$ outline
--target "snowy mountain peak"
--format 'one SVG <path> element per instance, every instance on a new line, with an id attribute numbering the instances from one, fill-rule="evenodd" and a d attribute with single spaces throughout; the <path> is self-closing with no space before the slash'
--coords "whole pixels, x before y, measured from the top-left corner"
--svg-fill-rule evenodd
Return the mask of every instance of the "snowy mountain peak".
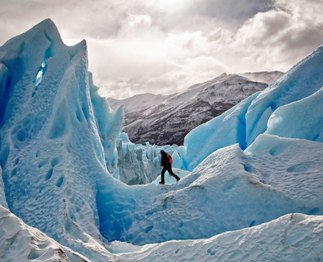
<path id="1" fill-rule="evenodd" d="M 110 105 L 124 104 L 127 108 L 125 118 L 126 121 L 124 131 L 128 133 L 131 141 L 138 143 L 143 143 L 148 142 L 160 145 L 173 144 L 183 144 L 184 137 L 190 131 L 197 126 L 219 115 L 253 93 L 262 90 L 267 87 L 267 84 L 252 81 L 244 76 L 225 73 L 213 79 L 190 87 L 183 92 L 174 94 L 167 97 L 152 97 L 150 107 L 142 107 L 138 111 L 138 105 L 145 105 L 144 96 L 137 96 L 113 103 Z"/>

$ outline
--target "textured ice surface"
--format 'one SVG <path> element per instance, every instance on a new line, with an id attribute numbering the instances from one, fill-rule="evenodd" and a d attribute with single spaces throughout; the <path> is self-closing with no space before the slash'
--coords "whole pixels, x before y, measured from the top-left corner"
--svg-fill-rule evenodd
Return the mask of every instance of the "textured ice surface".
<path id="1" fill-rule="evenodd" d="M 1 261 L 68 261 L 81 262 L 90 261 L 83 256 L 61 245 L 44 234 L 37 229 L 26 225 L 23 221 L 15 216 L 6 209 L 0 205 L 0 247 Z"/>
<path id="2" fill-rule="evenodd" d="M 117 142 L 118 164 L 120 179 L 123 182 L 130 185 L 140 184 L 144 184 L 152 182 L 161 172 L 160 157 L 160 148 L 155 145 L 151 145 L 147 143 L 146 145 L 135 144 L 129 141 L 119 139 Z"/>
<path id="3" fill-rule="evenodd" d="M 309 140 L 323 142 L 323 88 L 322 88 L 312 95 L 304 98 L 295 102 L 279 107 L 272 115 L 269 120 L 268 124 L 268 128 L 265 133 L 281 136 L 284 137 L 301 138 Z"/>
<path id="4" fill-rule="evenodd" d="M 88 252 L 96 257 L 94 250 L 102 250 L 99 256 L 104 257 L 104 247 L 100 245 L 102 239 L 98 227 L 99 222 L 96 204 L 96 181 L 99 176 L 111 177 L 106 168 L 114 167 L 114 139 L 117 135 L 119 118 L 106 112 L 106 106 L 97 96 L 90 81 L 87 66 L 87 52 L 85 40 L 73 47 L 67 47 L 63 43 L 54 24 L 49 20 L 45 20 L 27 32 L 10 40 L 0 48 L 0 84 L 0 139 L 1 143 L 0 160 L 6 198 L 9 209 L 31 226 L 36 227 L 55 239 L 84 253 Z M 46 69 L 39 84 L 35 85 L 34 81 L 40 66 L 46 60 Z M 108 116 L 108 125 L 113 131 L 100 122 Z"/>
<path id="5" fill-rule="evenodd" d="M 146 245 L 135 251 L 133 247 L 124 246 L 123 254 L 117 255 L 119 261 L 222 261 L 321 261 L 323 250 L 322 244 L 323 238 L 323 216 L 310 216 L 299 214 L 289 214 L 278 219 L 262 225 L 233 232 L 229 232 L 206 239 L 179 241 L 171 241 L 160 244 Z"/>
<path id="6" fill-rule="evenodd" d="M 256 143 L 252 150 L 267 145 L 266 150 L 244 153 L 237 144 L 218 150 L 205 159 L 192 173 L 188 174 L 177 184 L 163 186 L 151 184 L 131 187 L 106 184 L 100 184 L 97 198 L 100 218 L 100 231 L 109 240 L 120 240 L 136 244 L 154 243 L 174 239 L 192 239 L 209 237 L 226 231 L 239 229 L 263 223 L 269 221 L 287 213 L 298 212 L 309 214 L 322 214 L 322 201 L 323 197 L 321 187 L 323 181 L 321 164 L 323 160 L 323 144 L 304 140 L 281 138 L 273 136 L 265 136 Z M 307 172 L 303 174 L 295 169 L 301 163 L 306 163 Z M 296 147 L 298 151 L 298 157 L 294 157 Z"/>

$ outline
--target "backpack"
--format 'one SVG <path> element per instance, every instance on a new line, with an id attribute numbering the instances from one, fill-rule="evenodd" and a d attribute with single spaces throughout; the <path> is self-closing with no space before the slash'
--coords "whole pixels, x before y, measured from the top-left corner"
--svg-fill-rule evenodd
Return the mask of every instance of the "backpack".
<path id="1" fill-rule="evenodd" d="M 174 163 L 173 162 L 173 160 L 171 156 L 172 155 L 167 154 L 168 162 L 170 164 Z"/>

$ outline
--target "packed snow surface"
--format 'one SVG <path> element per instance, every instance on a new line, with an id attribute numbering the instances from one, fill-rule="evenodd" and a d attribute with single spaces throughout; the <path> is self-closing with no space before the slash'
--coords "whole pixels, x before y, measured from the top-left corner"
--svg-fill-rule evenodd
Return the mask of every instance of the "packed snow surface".
<path id="1" fill-rule="evenodd" d="M 6 209 L 0 205 L 0 249 L 1 261 L 65 261 L 82 262 L 89 261 L 84 257 L 68 248 L 64 247 L 41 232 L 38 229 L 30 227 L 23 223 L 23 221 L 11 213 Z"/>
<path id="2" fill-rule="evenodd" d="M 301 214 L 289 214 L 278 219 L 259 226 L 221 234 L 207 239 L 176 241 L 171 241 L 160 244 L 145 245 L 137 250 L 131 249 L 125 245 L 123 250 L 123 254 L 117 255 L 119 261 L 154 261 L 158 262 L 167 261 L 321 261 L 322 257 L 323 249 L 322 243 L 323 239 L 323 216 L 308 216 Z"/>
<path id="3" fill-rule="evenodd" d="M 161 242 L 173 239 L 192 239 L 209 237 L 226 231 L 239 229 L 263 223 L 288 213 L 297 212 L 309 214 L 321 214 L 323 194 L 321 188 L 323 181 L 321 164 L 323 160 L 323 144 L 309 141 L 284 138 L 274 136 L 264 135 L 257 140 L 248 152 L 244 152 L 236 145 L 218 150 L 205 159 L 192 173 L 186 175 L 178 184 L 161 186 L 152 184 L 120 188 L 114 193 L 112 185 L 105 185 L 99 189 L 98 197 L 99 213 L 101 225 L 100 229 L 102 234 L 109 240 L 120 240 L 137 244 Z M 297 157 L 294 157 L 296 147 L 298 151 Z M 115 224 L 111 227 L 113 220 Z"/>
<path id="4" fill-rule="evenodd" d="M 158 185 L 159 177 L 151 176 L 148 184 L 129 186 L 119 179 L 140 181 L 140 170 L 147 173 L 160 171 L 158 147 L 132 144 L 121 132 L 123 109 L 111 110 L 105 100 L 99 97 L 88 70 L 86 45 L 84 41 L 72 48 L 64 45 L 54 24 L 49 20 L 45 20 L 27 32 L 8 41 L 0 50 L 0 202 L 10 210 L 0 207 L 0 242 L 0 257 L 12 258 L 16 254 L 22 261 L 40 258 L 57 259 L 63 255 L 76 262 L 80 256 L 92 261 L 137 260 L 201 260 L 271 261 L 275 260 L 294 261 L 297 255 L 307 261 L 315 261 L 322 258 L 323 171 L 322 115 L 323 47 L 319 48 L 289 71 L 276 83 L 262 92 L 254 94 L 220 116 L 196 128 L 188 134 L 182 147 L 164 147 L 174 157 L 174 171 L 182 178 L 177 184 L 172 177 L 166 177 L 167 185 Z M 34 239 L 35 232 L 23 224 L 38 228 L 47 235 Z M 74 251 L 57 247 L 51 238 Z M 40 245 L 44 238 L 46 245 Z"/>

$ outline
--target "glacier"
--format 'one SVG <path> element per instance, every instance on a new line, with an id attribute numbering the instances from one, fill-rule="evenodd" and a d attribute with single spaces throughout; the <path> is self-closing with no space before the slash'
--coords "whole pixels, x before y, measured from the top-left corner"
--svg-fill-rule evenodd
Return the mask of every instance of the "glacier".
<path id="1" fill-rule="evenodd" d="M 26 32 L 6 42 L 0 49 L 0 230 L 0 243 L 13 243 L 0 250 L 0 257 L 12 258 L 16 253 L 21 260 L 57 258 L 60 254 L 63 260 L 82 261 L 193 260 L 205 261 L 278 260 L 294 261 L 296 256 L 308 261 L 322 259 L 323 219 L 323 185 L 322 98 L 323 74 L 320 69 L 323 62 L 323 47 L 319 48 L 296 65 L 278 81 L 263 91 L 253 94 L 225 113 L 194 129 L 186 136 L 184 146 L 137 145 L 128 140 L 127 134 L 121 133 L 123 122 L 123 108 L 111 110 L 106 100 L 100 96 L 88 68 L 86 41 L 70 47 L 64 44 L 53 21 L 47 19 Z M 159 152 L 162 148 L 171 153 L 174 159 L 174 170 L 182 179 L 178 184 L 168 177 L 164 186 L 159 185 L 160 159 Z M 36 244 L 29 239 L 34 237 L 39 240 Z M 26 247 L 22 253 L 19 248 L 22 244 Z M 16 232 L 20 238 L 11 238 Z"/>

